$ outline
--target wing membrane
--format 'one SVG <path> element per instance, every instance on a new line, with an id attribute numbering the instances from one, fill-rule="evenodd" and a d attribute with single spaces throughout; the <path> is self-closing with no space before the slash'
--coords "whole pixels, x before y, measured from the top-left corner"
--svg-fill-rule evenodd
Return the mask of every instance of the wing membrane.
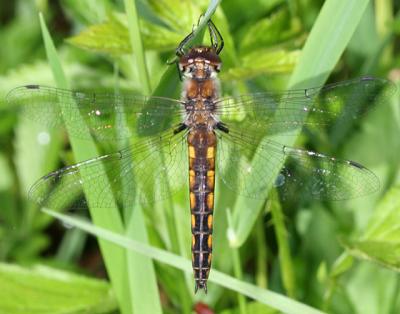
<path id="1" fill-rule="evenodd" d="M 129 138 L 136 134 L 153 134 L 165 130 L 179 122 L 184 108 L 180 101 L 168 98 L 148 96 L 141 96 L 129 93 L 87 93 L 35 85 L 17 87 L 8 94 L 7 100 L 14 107 L 19 107 L 27 117 L 42 124 L 53 128 L 63 126 L 65 118 L 71 123 L 83 118 L 89 129 L 92 136 L 101 141 L 110 141 L 120 138 Z M 78 128 L 71 128 L 71 135 L 80 138 L 87 138 L 87 133 Z M 117 133 L 116 129 L 118 125 L 125 125 L 124 129 L 120 127 Z"/>
<path id="2" fill-rule="evenodd" d="M 371 171 L 355 162 L 351 161 L 338 159 L 314 152 L 285 146 L 275 141 L 258 136 L 247 129 L 243 130 L 234 129 L 228 133 L 218 131 L 218 148 L 217 155 L 219 174 L 226 185 L 233 190 L 242 195 L 253 198 L 265 198 L 267 190 L 273 186 L 280 188 L 288 196 L 292 193 L 306 192 L 311 198 L 329 200 L 344 200 L 372 193 L 379 188 L 379 180 Z M 235 171 L 230 171 L 230 165 L 234 165 Z M 283 165 L 286 158 L 286 166 Z"/>
<path id="3" fill-rule="evenodd" d="M 369 110 L 372 104 L 378 105 L 387 101 L 396 90 L 395 84 L 385 79 L 365 77 L 327 85 L 320 87 L 297 90 L 291 90 L 284 92 L 273 92 L 261 93 L 225 98 L 217 102 L 217 112 L 222 122 L 239 121 L 244 124 L 256 125 L 260 132 L 267 134 L 285 133 L 287 135 L 295 135 L 298 128 L 302 126 L 320 129 L 335 124 L 339 127 L 351 121 L 355 121 Z"/>
<path id="4" fill-rule="evenodd" d="M 132 146 L 115 153 L 95 158 L 60 169 L 45 176 L 35 183 L 30 192 L 30 198 L 40 205 L 55 209 L 69 208 L 75 210 L 89 209 L 87 207 L 104 208 L 111 208 L 116 206 L 125 207 L 133 205 L 136 199 L 146 204 L 169 197 L 186 182 L 187 174 L 187 159 L 186 154 L 187 146 L 184 133 L 174 135 L 172 128 L 156 137 L 140 141 Z M 85 192 L 91 194 L 91 204 L 84 196 Z M 109 196 L 105 191 L 113 191 L 114 199 Z"/>

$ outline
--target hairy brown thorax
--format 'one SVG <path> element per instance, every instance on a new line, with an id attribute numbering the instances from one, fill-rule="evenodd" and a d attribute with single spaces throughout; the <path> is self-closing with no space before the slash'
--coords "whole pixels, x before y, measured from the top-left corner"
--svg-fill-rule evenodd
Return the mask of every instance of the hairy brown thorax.
<path id="1" fill-rule="evenodd" d="M 219 122 L 214 113 L 216 109 L 216 100 L 219 95 L 219 83 L 217 76 L 221 65 L 221 61 L 214 48 L 200 46 L 190 49 L 188 53 L 182 56 L 179 61 L 179 68 L 184 79 L 184 88 L 182 99 L 185 105 L 186 113 L 184 124 L 189 130 L 188 138 L 189 156 L 189 178 L 192 236 L 192 263 L 196 285 L 195 290 L 200 289 L 207 290 L 207 280 L 211 266 L 212 254 L 212 241 L 215 174 L 215 163 L 217 139 L 214 130 Z"/>

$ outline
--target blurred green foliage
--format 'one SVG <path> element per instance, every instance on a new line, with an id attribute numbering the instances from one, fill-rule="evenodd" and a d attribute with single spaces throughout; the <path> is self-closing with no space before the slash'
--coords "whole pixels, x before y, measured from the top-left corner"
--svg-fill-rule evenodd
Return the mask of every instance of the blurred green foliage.
<path id="1" fill-rule="evenodd" d="M 330 313 L 400 313 L 399 283 L 400 236 L 399 197 L 400 108 L 397 94 L 392 101 L 374 110 L 344 135 L 303 133 L 296 143 L 335 156 L 358 161 L 375 172 L 381 180 L 381 191 L 370 196 L 344 202 L 301 202 L 296 196 L 288 203 L 282 203 L 274 194 L 243 245 L 239 249 L 230 249 L 226 234 L 227 225 L 226 210 L 235 206 L 235 196 L 222 186 L 217 190 L 214 267 L 226 273 L 233 273 L 233 253 L 237 250 L 244 279 Z M 40 213 L 39 208 L 27 200 L 27 191 L 36 180 L 50 171 L 76 161 L 64 132 L 59 130 L 49 130 L 52 139 L 48 145 L 38 145 L 37 137 L 46 129 L 21 116 L 5 102 L 6 93 L 16 86 L 30 84 L 56 85 L 46 56 L 38 16 L 39 10 L 43 13 L 71 88 L 84 90 L 114 89 L 117 81 L 119 89 L 142 93 L 142 77 L 134 58 L 135 50 L 130 43 L 128 22 L 123 1 L 97 0 L 31 1 L 17 0 L 0 2 L 0 109 L 0 175 L 0 256 L 2 261 L 27 265 L 46 264 L 71 271 L 63 276 L 71 281 L 70 289 L 90 289 L 86 286 L 75 288 L 75 272 L 94 275 L 97 266 L 80 267 L 97 257 L 97 247 L 79 231 L 65 228 L 49 217 Z M 212 18 L 226 41 L 221 57 L 224 63 L 221 74 L 222 92 L 226 95 L 285 88 L 323 3 L 317 0 L 257 0 L 249 2 L 238 0 L 224 0 Z M 179 98 L 180 83 L 175 69 L 166 65 L 166 61 L 172 59 L 177 45 L 191 30 L 207 7 L 209 1 L 145 0 L 136 2 L 151 85 L 155 94 Z M 381 76 L 397 81 L 399 77 L 398 35 L 400 31 L 399 2 L 384 0 L 369 3 L 361 21 L 344 53 L 328 80 L 335 81 L 365 75 Z M 211 283 L 209 295 L 192 295 L 192 277 L 170 267 L 157 263 L 155 269 L 164 313 L 189 313 L 197 301 L 205 302 L 218 313 L 266 313 L 275 311 L 255 302 L 245 305 L 231 292 Z M 158 204 L 146 211 L 144 219 L 149 243 L 186 257 L 190 255 L 190 229 L 187 197 L 185 191 L 173 198 L 173 203 Z M 9 295 L 1 293 L 10 303 L 0 303 L 0 312 L 12 303 L 13 295 L 18 293 L 18 285 L 11 282 L 36 281 L 40 286 L 40 277 L 53 276 L 55 271 L 47 268 L 32 272 L 27 279 L 25 270 L 1 266 L 0 286 L 9 288 Z M 89 313 L 109 312 L 117 308 L 112 296 L 85 307 Z M 57 302 L 50 293 L 66 295 L 59 284 L 50 282 L 48 299 Z M 56 305 L 70 313 L 80 313 L 80 309 L 72 309 L 67 297 Z M 103 283 L 97 283 L 102 293 L 109 293 Z M 150 301 L 136 300 L 126 301 L 133 304 Z M 132 285 L 141 288 L 141 281 Z"/>

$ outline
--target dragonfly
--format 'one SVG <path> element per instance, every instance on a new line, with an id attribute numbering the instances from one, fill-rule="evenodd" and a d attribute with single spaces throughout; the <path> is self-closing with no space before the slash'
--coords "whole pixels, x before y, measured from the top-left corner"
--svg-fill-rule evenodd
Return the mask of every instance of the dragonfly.
<path id="1" fill-rule="evenodd" d="M 357 121 L 373 104 L 378 105 L 386 101 L 394 91 L 394 86 L 388 79 L 364 77 L 318 87 L 284 91 L 272 91 L 234 96 L 221 96 L 218 76 L 222 63 L 220 54 L 224 46 L 222 36 L 210 19 L 207 24 L 211 45 L 187 46 L 194 35 L 193 30 L 176 48 L 176 61 L 182 82 L 182 95 L 181 99 L 138 95 L 133 93 L 85 92 L 34 85 L 20 86 L 11 91 L 7 98 L 12 105 L 21 107 L 26 116 L 46 126 L 62 127 L 67 120 L 70 125 L 82 120 L 85 127 L 68 128 L 69 136 L 111 143 L 128 139 L 128 144 L 120 150 L 56 170 L 39 179 L 30 190 L 30 197 L 41 206 L 57 209 L 120 208 L 134 208 L 135 202 L 147 204 L 166 199 L 188 185 L 192 238 L 192 264 L 196 291 L 201 288 L 207 293 L 207 282 L 211 268 L 213 223 L 216 178 L 237 194 L 252 198 L 266 199 L 270 188 L 274 186 L 290 197 L 288 186 L 296 186 L 312 198 L 323 200 L 343 200 L 371 194 L 379 189 L 379 181 L 375 174 L 357 162 L 340 159 L 309 150 L 284 145 L 279 139 L 297 135 L 301 127 L 325 133 L 333 125 L 339 128 Z"/>

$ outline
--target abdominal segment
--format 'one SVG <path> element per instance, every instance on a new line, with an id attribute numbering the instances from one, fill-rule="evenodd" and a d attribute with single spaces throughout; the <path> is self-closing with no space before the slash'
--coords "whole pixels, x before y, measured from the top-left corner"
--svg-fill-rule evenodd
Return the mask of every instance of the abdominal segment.
<path id="1" fill-rule="evenodd" d="M 190 132 L 188 137 L 189 151 L 189 174 L 190 196 L 191 219 L 192 233 L 192 263 L 195 281 L 195 292 L 199 289 L 203 289 L 207 292 L 207 280 L 211 266 L 212 254 L 212 241 L 213 219 L 214 197 L 215 175 L 215 165 L 216 137 L 213 131 L 209 131 L 206 129 L 195 130 Z"/>

